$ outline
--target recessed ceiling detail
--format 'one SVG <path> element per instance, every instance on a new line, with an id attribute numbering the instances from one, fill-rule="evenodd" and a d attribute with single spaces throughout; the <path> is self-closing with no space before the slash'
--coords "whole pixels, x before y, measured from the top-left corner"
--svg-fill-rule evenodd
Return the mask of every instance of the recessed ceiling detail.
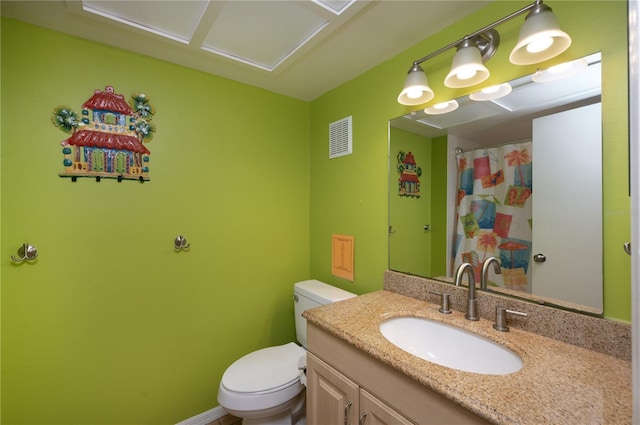
<path id="1" fill-rule="evenodd" d="M 197 27 L 207 6 L 208 1 L 187 1 L 183 2 L 161 1 L 85 1 L 81 2 L 83 10 L 121 23 L 171 39 L 185 43 L 189 42 Z"/>
<path id="2" fill-rule="evenodd" d="M 82 0 L 82 10 L 140 30 L 145 31 L 201 49 L 266 71 L 273 71 L 315 37 L 352 4 L 354 0 L 342 1 L 305 0 L 301 1 L 181 1 L 116 1 Z"/>
<path id="3" fill-rule="evenodd" d="M 285 2 L 240 1 L 236 2 L 226 2 L 213 24 L 202 45 L 202 49 L 249 64 L 268 71 L 273 70 L 324 28 L 329 22 L 302 5 L 304 2 Z"/>
<path id="4" fill-rule="evenodd" d="M 337 1 L 311 0 L 315 3 L 331 11 L 337 15 L 341 14 L 345 10 L 353 3 L 355 2 L 355 0 Z"/>

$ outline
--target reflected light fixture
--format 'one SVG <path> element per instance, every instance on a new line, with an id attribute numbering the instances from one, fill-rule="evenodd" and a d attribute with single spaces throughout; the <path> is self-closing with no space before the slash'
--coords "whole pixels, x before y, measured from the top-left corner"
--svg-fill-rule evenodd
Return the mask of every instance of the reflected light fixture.
<path id="1" fill-rule="evenodd" d="M 583 58 L 581 58 L 576 60 L 559 64 L 551 67 L 545 70 L 537 70 L 531 79 L 535 82 L 540 83 L 555 81 L 573 76 L 587 69 L 588 67 L 588 62 Z"/>
<path id="2" fill-rule="evenodd" d="M 482 89 L 469 95 L 470 99 L 476 101 L 485 101 L 497 99 L 507 95 L 511 93 L 512 89 L 511 85 L 507 82 L 502 84 L 490 86 Z"/>
<path id="3" fill-rule="evenodd" d="M 459 103 L 455 100 L 449 100 L 449 101 L 436 104 L 428 108 L 424 109 L 424 113 L 431 115 L 437 115 L 446 113 L 451 112 L 459 108 Z"/>
<path id="4" fill-rule="evenodd" d="M 511 63 L 518 65 L 527 65 L 546 61 L 564 52 L 571 45 L 571 38 L 559 28 L 559 24 L 550 7 L 546 6 L 542 0 L 537 0 L 532 3 L 478 30 L 413 62 L 405 80 L 404 87 L 397 100 L 401 104 L 408 106 L 420 105 L 429 101 L 434 97 L 434 91 L 428 86 L 427 78 L 420 64 L 452 48 L 457 48 L 451 70 L 445 80 L 445 86 L 453 88 L 461 88 L 476 85 L 486 80 L 490 73 L 483 63 L 493 56 L 499 44 L 500 38 L 498 33 L 494 28 L 523 14 L 529 12 L 521 29 L 519 39 L 510 56 Z"/>

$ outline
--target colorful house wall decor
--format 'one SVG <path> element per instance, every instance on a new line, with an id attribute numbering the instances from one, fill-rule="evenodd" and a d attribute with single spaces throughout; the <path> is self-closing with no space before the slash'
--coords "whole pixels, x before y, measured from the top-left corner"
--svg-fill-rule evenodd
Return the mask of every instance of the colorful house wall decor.
<path id="1" fill-rule="evenodd" d="M 420 196 L 420 182 L 419 178 L 422 173 L 421 167 L 417 166 L 415 160 L 414 155 L 410 152 L 407 153 L 400 151 L 397 156 L 398 166 L 397 164 L 397 169 L 400 176 L 398 180 L 399 190 L 398 195 L 419 198 Z"/>
<path id="2" fill-rule="evenodd" d="M 119 180 L 138 180 L 142 182 L 149 180 L 149 168 L 150 152 L 143 143 L 151 140 L 156 128 L 150 123 L 155 111 L 145 94 L 133 94 L 129 105 L 122 94 L 115 94 L 113 86 L 107 86 L 104 91 L 97 90 L 82 106 L 82 119 L 69 107 L 61 106 L 54 109 L 52 120 L 55 126 L 67 133 L 71 133 L 71 137 L 61 142 L 63 155 L 64 171 L 58 174 L 62 177 L 71 177 L 72 181 L 76 181 L 77 177 L 95 177 L 97 182 L 102 178 L 111 178 Z"/>

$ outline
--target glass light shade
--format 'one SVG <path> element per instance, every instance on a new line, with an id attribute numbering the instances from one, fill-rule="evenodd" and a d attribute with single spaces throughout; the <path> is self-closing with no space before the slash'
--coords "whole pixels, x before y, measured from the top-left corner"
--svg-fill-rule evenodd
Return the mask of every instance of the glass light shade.
<path id="1" fill-rule="evenodd" d="M 572 41 L 570 36 L 561 30 L 558 20 L 549 7 L 545 5 L 539 9 L 535 9 L 528 14 L 521 29 L 518 42 L 510 54 L 510 62 L 516 65 L 529 65 L 545 61 L 559 55 L 569 48 Z"/>
<path id="2" fill-rule="evenodd" d="M 400 104 L 408 106 L 413 106 L 423 104 L 429 101 L 434 97 L 434 93 L 428 84 L 427 76 L 419 65 L 414 64 L 409 71 L 405 80 L 404 87 L 397 99 Z"/>
<path id="3" fill-rule="evenodd" d="M 438 115 L 454 111 L 454 110 L 458 109 L 459 105 L 456 100 L 451 100 L 446 102 L 436 104 L 424 110 L 425 113 L 431 115 Z"/>
<path id="4" fill-rule="evenodd" d="M 576 75 L 588 68 L 588 62 L 583 58 L 580 59 L 563 63 L 551 67 L 545 70 L 539 70 L 534 74 L 532 78 L 534 82 L 541 83 L 555 81 Z"/>
<path id="5" fill-rule="evenodd" d="M 460 88 L 472 86 L 480 83 L 486 80 L 490 75 L 489 71 L 483 64 L 480 51 L 477 46 L 473 45 L 459 47 L 453 59 L 451 70 L 445 79 L 445 86 L 452 88 Z"/>
<path id="6" fill-rule="evenodd" d="M 470 99 L 477 101 L 486 101 L 500 98 L 507 95 L 512 92 L 512 86 L 508 83 L 503 83 L 503 84 L 486 87 L 479 91 L 473 93 L 469 95 Z"/>

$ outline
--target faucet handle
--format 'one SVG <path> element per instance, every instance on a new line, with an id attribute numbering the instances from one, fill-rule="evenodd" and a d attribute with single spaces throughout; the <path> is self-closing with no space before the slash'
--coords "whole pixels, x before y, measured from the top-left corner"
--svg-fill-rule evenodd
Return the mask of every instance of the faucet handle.
<path id="1" fill-rule="evenodd" d="M 441 306 L 439 310 L 439 312 L 445 314 L 449 314 L 451 313 L 450 306 L 450 301 L 449 294 L 443 292 L 429 291 L 429 293 L 434 294 L 440 296 L 441 300 L 440 301 Z"/>
<path id="2" fill-rule="evenodd" d="M 506 318 L 507 314 L 511 314 L 526 317 L 527 315 L 526 313 L 510 310 L 504 307 L 496 307 L 496 312 L 495 323 L 492 328 L 502 332 L 508 332 L 509 328 L 507 325 L 507 320 Z"/>

